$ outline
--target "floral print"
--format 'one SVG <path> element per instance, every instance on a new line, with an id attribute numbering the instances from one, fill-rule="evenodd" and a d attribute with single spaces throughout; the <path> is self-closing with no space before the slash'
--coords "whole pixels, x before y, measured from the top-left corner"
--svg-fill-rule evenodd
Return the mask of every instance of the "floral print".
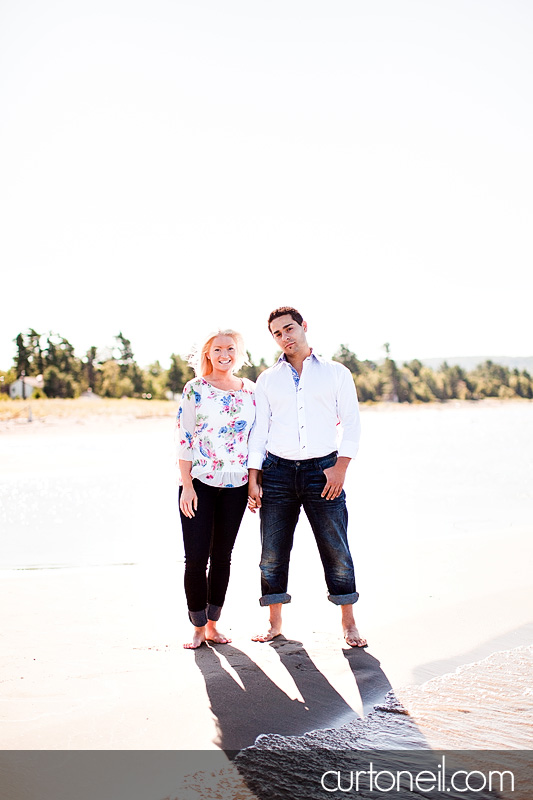
<path id="1" fill-rule="evenodd" d="M 255 384 L 247 379 L 242 379 L 242 389 L 233 391 L 219 390 L 203 378 L 196 378 L 186 384 L 177 416 L 176 425 L 177 460 L 192 461 L 191 473 L 193 477 L 215 486 L 228 488 L 241 485 L 247 482 L 248 437 L 255 421 L 255 403 L 254 396 Z"/>

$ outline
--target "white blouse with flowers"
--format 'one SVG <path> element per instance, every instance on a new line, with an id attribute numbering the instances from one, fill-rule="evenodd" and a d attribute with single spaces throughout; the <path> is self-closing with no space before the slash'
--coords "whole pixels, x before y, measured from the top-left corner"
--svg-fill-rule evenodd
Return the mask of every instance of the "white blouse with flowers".
<path id="1" fill-rule="evenodd" d="M 176 427 L 177 460 L 192 461 L 191 475 L 204 483 L 219 487 L 231 488 L 245 484 L 248 479 L 248 439 L 255 420 L 255 384 L 246 378 L 242 379 L 242 389 L 229 391 L 218 389 L 203 378 L 197 378 L 188 382 L 184 387 L 181 405 L 178 412 Z"/>

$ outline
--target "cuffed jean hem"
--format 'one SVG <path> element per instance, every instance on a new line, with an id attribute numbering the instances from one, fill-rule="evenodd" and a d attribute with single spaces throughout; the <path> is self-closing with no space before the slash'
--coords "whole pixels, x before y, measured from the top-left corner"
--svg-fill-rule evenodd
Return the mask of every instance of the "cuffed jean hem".
<path id="1" fill-rule="evenodd" d="M 188 611 L 189 618 L 192 624 L 196 627 L 204 627 L 207 623 L 207 614 L 205 609 L 198 611 Z"/>
<path id="2" fill-rule="evenodd" d="M 213 621 L 218 621 L 221 615 L 222 607 L 210 604 L 208 604 L 207 609 L 207 616 L 208 620 Z"/>
<path id="3" fill-rule="evenodd" d="M 291 602 L 291 596 L 286 593 L 275 594 L 263 595 L 259 600 L 260 606 L 268 606 L 274 604 L 282 603 L 283 604 Z"/>
<path id="4" fill-rule="evenodd" d="M 204 627 L 208 621 L 218 621 L 221 615 L 222 607 L 210 604 L 208 604 L 206 610 L 194 611 L 188 611 L 189 618 L 192 624 L 196 627 Z"/>
<path id="5" fill-rule="evenodd" d="M 356 603 L 359 597 L 359 593 L 357 592 L 343 595 L 328 595 L 328 600 L 336 605 L 347 605 Z"/>

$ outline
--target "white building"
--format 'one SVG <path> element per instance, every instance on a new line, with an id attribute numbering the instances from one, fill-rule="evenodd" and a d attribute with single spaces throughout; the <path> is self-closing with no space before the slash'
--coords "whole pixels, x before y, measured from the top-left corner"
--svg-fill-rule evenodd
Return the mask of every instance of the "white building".
<path id="1" fill-rule="evenodd" d="M 29 399 L 35 389 L 43 389 L 44 382 L 42 374 L 36 377 L 29 377 L 19 378 L 9 385 L 9 394 L 11 398 L 22 398 Z"/>

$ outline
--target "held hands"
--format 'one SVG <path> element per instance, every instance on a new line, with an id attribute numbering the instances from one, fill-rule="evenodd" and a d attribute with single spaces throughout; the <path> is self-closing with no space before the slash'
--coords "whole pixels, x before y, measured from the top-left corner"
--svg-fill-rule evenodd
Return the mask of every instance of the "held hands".
<path id="1" fill-rule="evenodd" d="M 183 486 L 180 499 L 180 508 L 185 517 L 191 518 L 195 516 L 194 512 L 198 509 L 198 497 L 192 485 L 190 486 Z"/>
<path id="2" fill-rule="evenodd" d="M 248 508 L 254 514 L 258 508 L 261 508 L 262 489 L 261 480 L 261 475 L 259 471 L 255 471 L 254 475 L 251 470 L 249 474 L 248 491 Z"/>

